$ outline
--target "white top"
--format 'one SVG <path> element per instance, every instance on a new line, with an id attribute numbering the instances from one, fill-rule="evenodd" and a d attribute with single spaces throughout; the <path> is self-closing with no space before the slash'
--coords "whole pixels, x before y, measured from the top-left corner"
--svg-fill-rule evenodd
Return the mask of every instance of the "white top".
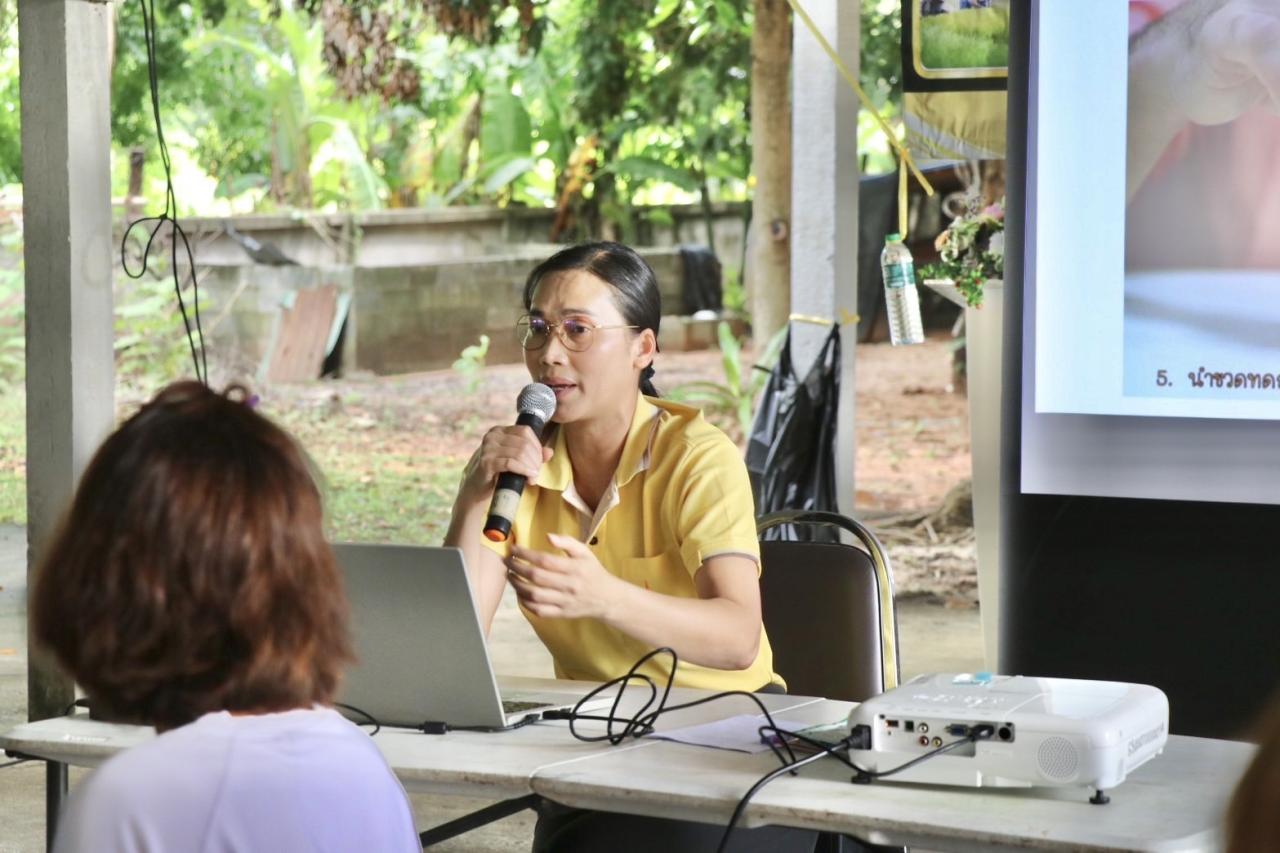
<path id="1" fill-rule="evenodd" d="M 55 853 L 92 850 L 107 853 L 142 853 L 146 851 L 421 851 L 407 796 L 369 736 L 332 709 L 318 707 L 264 715 L 234 716 L 224 711 L 209 714 L 111 758 L 76 788 L 56 834 Z"/>

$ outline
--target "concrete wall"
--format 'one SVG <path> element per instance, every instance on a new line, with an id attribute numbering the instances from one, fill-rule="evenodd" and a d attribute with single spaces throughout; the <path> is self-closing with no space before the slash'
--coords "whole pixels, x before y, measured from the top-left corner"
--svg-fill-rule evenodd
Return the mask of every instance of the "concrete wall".
<path id="1" fill-rule="evenodd" d="M 522 356 L 512 328 L 520 314 L 523 283 L 530 269 L 548 254 L 547 247 L 530 247 L 497 256 L 404 265 L 358 266 L 227 266 L 207 268 L 202 283 L 212 303 L 205 315 L 219 318 L 210 330 L 210 341 L 220 357 L 246 367 L 258 365 L 269 350 L 282 307 L 297 290 L 333 284 L 352 301 L 343 344 L 343 369 L 390 374 L 449 367 L 464 347 L 476 343 L 482 333 L 490 336 L 489 363 L 520 361 Z M 639 251 L 656 271 L 667 313 L 679 313 L 683 297 L 680 256 L 676 248 L 646 248 Z"/>
<path id="2" fill-rule="evenodd" d="M 261 241 L 270 242 L 304 267 L 354 263 L 362 267 L 408 266 L 511 252 L 511 247 L 540 246 L 544 257 L 554 246 L 547 241 L 555 211 L 543 208 L 460 208 L 384 210 L 357 214 L 307 214 L 234 217 L 235 228 Z M 636 246 L 706 245 L 706 229 L 700 206 L 682 205 L 639 209 Z M 224 219 L 192 218 L 181 223 L 196 239 L 198 263 L 216 266 L 248 263 L 246 255 L 223 231 Z M 726 270 L 740 270 L 744 237 L 743 204 L 719 204 L 712 206 L 716 251 Z"/>

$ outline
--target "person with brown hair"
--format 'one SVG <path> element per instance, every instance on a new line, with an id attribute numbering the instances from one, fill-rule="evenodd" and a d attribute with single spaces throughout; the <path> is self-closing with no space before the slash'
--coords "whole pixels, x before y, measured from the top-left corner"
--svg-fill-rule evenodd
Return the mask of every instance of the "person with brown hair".
<path id="1" fill-rule="evenodd" d="M 110 759 L 77 788 L 55 838 L 58 851 L 261 850 L 421 850 L 406 795 L 370 738 L 331 707 L 344 665 L 353 658 L 347 627 L 347 605 L 335 559 L 324 537 L 321 496 L 304 453 L 287 434 L 246 404 L 243 388 L 219 393 L 187 380 L 167 387 L 110 435 L 92 459 L 36 576 L 32 597 L 33 635 L 86 690 L 92 709 L 112 719 L 156 726 L 158 737 Z"/>
<path id="2" fill-rule="evenodd" d="M 1256 731 L 1259 749 L 1237 786 L 1227 811 L 1225 853 L 1249 853 L 1280 848 L 1280 694 L 1276 694 Z"/>

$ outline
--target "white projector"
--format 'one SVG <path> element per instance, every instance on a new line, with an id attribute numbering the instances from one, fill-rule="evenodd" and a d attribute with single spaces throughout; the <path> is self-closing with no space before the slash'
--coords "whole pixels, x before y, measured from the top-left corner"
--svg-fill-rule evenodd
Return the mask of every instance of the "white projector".
<path id="1" fill-rule="evenodd" d="M 926 674 L 859 704 L 848 717 L 851 731 L 860 725 L 870 728 L 869 748 L 850 750 L 850 756 L 859 767 L 872 772 L 885 772 L 949 743 L 962 744 L 886 778 L 910 782 L 972 786 L 1077 786 L 1097 789 L 1092 802 L 1103 803 L 1108 799 L 1102 792 L 1123 782 L 1128 774 L 1163 750 L 1168 735 L 1168 700 L 1162 691 L 1152 686 L 1115 682 L 978 674 Z"/>

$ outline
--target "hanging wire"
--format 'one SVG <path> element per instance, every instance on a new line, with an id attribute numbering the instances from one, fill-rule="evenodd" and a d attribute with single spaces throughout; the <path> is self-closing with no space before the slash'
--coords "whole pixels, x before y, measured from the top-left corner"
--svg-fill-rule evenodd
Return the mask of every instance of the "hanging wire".
<path id="1" fill-rule="evenodd" d="M 162 128 L 156 53 L 156 23 L 155 0 L 139 0 L 143 18 L 150 96 L 158 146 L 165 174 L 165 206 L 162 214 L 137 219 L 130 223 L 125 230 L 121 244 L 121 265 L 126 275 L 139 280 L 147 271 L 152 245 L 165 223 L 171 223 L 171 268 L 174 284 L 174 289 L 191 353 L 196 379 L 208 385 L 207 356 L 200 314 L 198 284 L 193 251 L 186 233 L 177 220 L 177 205 L 172 173 L 172 164 Z M 140 226 L 149 231 L 139 268 L 135 271 L 130 269 L 126 250 L 129 238 L 134 228 Z M 185 252 L 191 279 L 193 324 L 184 299 L 179 271 L 179 240 Z"/>

